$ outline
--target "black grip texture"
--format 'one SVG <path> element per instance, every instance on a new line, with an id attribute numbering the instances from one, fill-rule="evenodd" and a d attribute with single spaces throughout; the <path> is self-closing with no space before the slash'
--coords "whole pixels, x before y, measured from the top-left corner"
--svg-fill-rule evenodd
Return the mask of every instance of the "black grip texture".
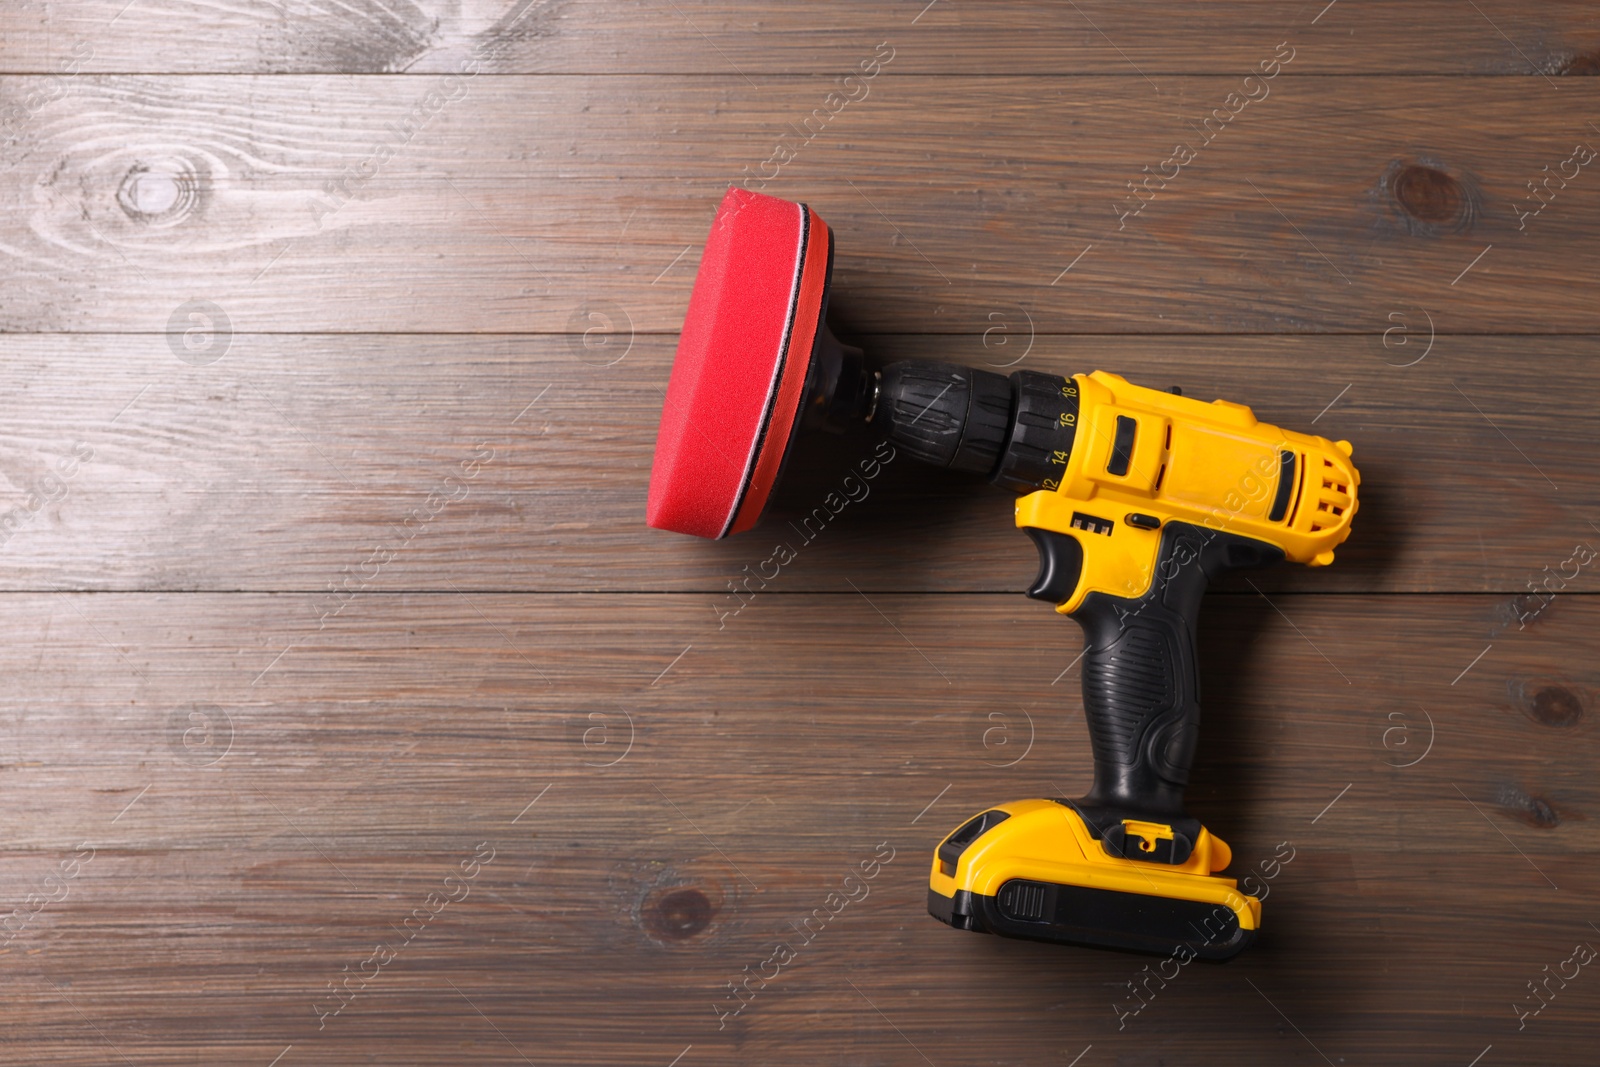
<path id="1" fill-rule="evenodd" d="M 1082 672 L 1083 701 L 1095 760 L 1094 786 L 1078 805 L 1082 809 L 1102 809 L 1103 818 L 1090 819 L 1102 827 L 1121 818 L 1146 818 L 1158 821 L 1183 817 L 1183 796 L 1198 737 L 1200 700 L 1195 628 L 1201 603 L 1210 580 L 1226 570 L 1267 565 L 1285 558 L 1281 549 L 1271 544 L 1178 521 L 1163 526 L 1153 581 L 1148 591 L 1137 599 L 1090 592 L 1071 616 L 1083 626 L 1086 644 Z"/>

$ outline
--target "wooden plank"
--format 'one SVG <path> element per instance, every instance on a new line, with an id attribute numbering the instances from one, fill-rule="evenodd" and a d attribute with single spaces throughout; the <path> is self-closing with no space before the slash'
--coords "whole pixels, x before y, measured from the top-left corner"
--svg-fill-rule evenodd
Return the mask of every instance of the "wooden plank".
<path id="1" fill-rule="evenodd" d="M 222 0 L 21 0 L 0 13 L 0 677 L 0 991 L 8 1008 L 1 1061 L 32 1064 L 703 1063 L 1592 1063 L 1598 991 L 1561 973 L 1578 944 L 1596 944 L 1594 649 L 1596 229 L 1593 146 L 1600 15 L 1591 3 L 1352 4 L 1022 5 L 506 0 L 326 0 L 272 6 Z M 1200 652 L 1207 716 L 1189 804 L 1234 846 L 1233 874 L 1271 883 L 1261 943 L 1230 967 L 1152 979 L 1145 959 L 962 935 L 924 915 L 927 853 L 944 831 L 1002 798 L 1079 793 L 1091 774 L 1078 693 L 1079 629 L 1015 594 L 1035 568 L 1002 492 L 894 463 L 772 579 L 755 578 L 786 525 L 716 544 L 644 530 L 642 512 L 661 394 L 711 208 L 727 184 L 775 169 L 766 191 L 814 203 L 837 231 L 834 326 L 884 359 L 919 356 L 1060 373 L 1094 369 L 1252 404 L 1264 419 L 1352 440 L 1366 480 L 1356 535 L 1330 571 L 1286 568 L 1224 583 L 1206 602 Z M 809 452 L 791 473 L 790 504 L 813 507 L 844 475 Z M 877 857 L 869 893 L 803 936 L 850 872 Z M 729 984 L 761 970 L 781 940 L 802 950 L 741 1007 Z M 1143 208 L 1127 184 L 1179 160 L 1176 144 L 1200 146 Z M 1244 80 L 1281 46 L 1277 76 Z"/>
<path id="2" fill-rule="evenodd" d="M 1593 73 L 1600 26 L 1591 4 L 1560 0 L 1531 9 L 1504 2 L 1483 2 L 1478 13 L 1436 0 L 1351 7 L 1272 0 L 1245 3 L 1129 6 L 1090 0 L 1066 7 L 985 4 L 980 7 L 923 0 L 868 5 L 838 0 L 796 5 L 711 0 L 624 0 L 603 5 L 511 0 L 464 0 L 450 4 L 353 0 L 284 6 L 137 0 L 85 0 L 67 7 L 23 0 L 0 13 L 7 72 L 56 73 L 63 61 L 92 72 L 398 73 L 428 74 L 454 70 L 468 58 L 506 72 L 760 74 L 846 72 L 879 41 L 893 42 L 895 69 L 919 73 L 1103 73 L 1156 77 L 1169 73 L 1229 73 L 1250 68 L 1285 38 L 1304 48 L 1306 70 L 1348 73 Z"/>
<path id="3" fill-rule="evenodd" d="M 597 317 L 593 336 L 520 337 L 242 334 L 213 338 L 218 362 L 196 367 L 176 358 L 181 336 L 11 336 L 0 372 L 0 467 L 8 487 L 0 505 L 7 588 L 290 590 L 308 620 L 343 603 L 326 590 L 690 590 L 718 595 L 728 611 L 756 592 L 873 590 L 1020 591 L 1035 572 L 1034 548 L 1014 528 L 1005 492 L 899 461 L 870 483 L 844 482 L 848 469 L 803 455 L 789 472 L 787 510 L 753 533 L 715 543 L 649 530 L 642 525 L 655 433 L 676 338 L 638 334 Z M 1262 420 L 1351 440 L 1365 480 L 1354 534 L 1331 569 L 1279 568 L 1251 577 L 1263 591 L 1492 591 L 1520 595 L 1600 534 L 1590 525 L 1600 500 L 1590 382 L 1594 337 L 1434 337 L 1417 314 L 1395 320 L 1391 336 L 1090 338 L 1031 335 L 1013 307 L 997 313 L 989 336 L 866 337 L 877 358 L 941 358 L 1007 373 L 1014 367 L 1062 374 L 1105 368 L 1146 384 L 1250 403 Z M 839 488 L 861 499 L 795 526 Z M 780 541 L 797 557 L 780 568 L 767 563 Z M 1575 590 L 1595 588 L 1588 571 L 1565 576 Z M 1515 626 L 1514 612 L 1484 626 Z"/>
<path id="4" fill-rule="evenodd" d="M 1520 1032 L 1512 1005 L 1584 940 L 1600 850 L 1582 815 L 1596 805 L 1594 597 L 1561 598 L 1537 630 L 1483 647 L 1473 631 L 1490 597 L 1313 597 L 1221 597 L 1208 604 L 1201 651 L 1208 710 L 1190 806 L 1232 842 L 1241 875 L 1293 850 L 1271 883 L 1263 942 L 1224 971 L 1206 967 L 1132 998 L 1145 959 L 1000 941 L 945 929 L 922 914 L 929 843 L 969 813 L 1000 798 L 1081 790 L 1089 760 L 1075 693 L 1076 627 L 1055 619 L 1021 631 L 1022 604 L 997 596 L 780 596 L 720 634 L 704 634 L 700 596 L 374 596 L 258 674 L 303 629 L 282 597 L 242 594 L 136 595 L 9 594 L 0 599 L 0 725 L 11 828 L 0 861 L 0 900 L 61 891 L 0 950 L 12 1057 L 69 1064 L 170 1062 L 176 1053 L 214 1063 L 336 1062 L 405 1040 L 407 1063 L 579 1062 L 685 1062 L 910 1062 L 912 1043 L 937 1063 L 1016 1062 L 1046 1045 L 1068 1061 L 1092 1044 L 1095 1063 L 1172 1054 L 1189 1063 L 1414 1061 L 1426 1054 L 1466 1063 L 1489 1043 L 1525 1062 L 1581 1064 L 1593 1037 L 1592 989 L 1573 981 Z M 727 984 L 761 961 L 882 843 L 895 851 L 870 886 L 719 1031 Z M 336 1016 L 327 984 L 378 967 Z M 494 857 L 459 877 L 485 841 Z M 396 958 L 363 967 L 382 942 Z M 81 844 L 93 857 L 61 867 Z M 429 893 L 466 894 L 434 907 Z"/>
<path id="5" fill-rule="evenodd" d="M 1600 82 L 1574 78 L 1557 91 L 1545 78 L 1278 77 L 1266 98 L 1246 105 L 1205 143 L 1200 121 L 1239 89 L 1238 77 L 1172 77 L 1159 97 L 1124 76 L 1063 79 L 896 77 L 838 113 L 813 137 L 796 134 L 834 90 L 829 78 L 483 77 L 448 88 L 411 77 L 81 77 L 15 131 L 0 240 L 7 302 L 0 323 L 8 331 L 163 331 L 190 300 L 215 303 L 238 331 L 573 331 L 595 307 L 620 308 L 639 331 L 677 329 L 712 208 L 728 183 L 779 170 L 766 191 L 814 203 L 839 234 L 834 308 L 845 327 L 880 332 L 984 332 L 997 308 L 1023 307 L 1043 333 L 1382 332 L 1391 313 L 1427 309 L 1443 332 L 1591 333 L 1600 328 L 1590 280 L 1600 272 L 1599 188 L 1573 150 L 1598 138 L 1579 115 L 1596 111 Z M 1128 187 L 1145 169 L 1177 174 L 1144 205 Z M 7 78 L 0 95 L 27 95 L 39 79 Z M 1566 170 L 1576 178 L 1551 177 L 1536 201 L 1526 184 Z M 1473 101 L 1473 123 L 1459 122 L 1464 95 Z M 1176 161 L 1175 144 L 1196 153 L 1186 166 Z M 780 166 L 774 145 L 798 155 Z"/>

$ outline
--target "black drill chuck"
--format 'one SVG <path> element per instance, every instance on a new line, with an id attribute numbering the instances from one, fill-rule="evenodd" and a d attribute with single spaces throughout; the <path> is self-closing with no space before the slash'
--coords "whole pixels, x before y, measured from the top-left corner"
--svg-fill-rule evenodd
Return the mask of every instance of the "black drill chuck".
<path id="1" fill-rule="evenodd" d="M 1054 479 L 1065 466 L 1075 439 L 1078 404 L 1077 387 L 1071 378 L 1025 371 L 1014 372 L 1009 378 L 983 370 L 944 362 L 909 360 L 887 364 L 880 373 L 874 425 L 914 457 L 935 466 L 981 474 L 1000 486 L 1018 493 L 1057 488 Z"/>
<path id="2" fill-rule="evenodd" d="M 896 444 L 915 458 L 934 466 L 987 475 L 994 471 L 1006 442 L 1013 407 L 1011 382 L 999 375 L 951 363 L 911 360 L 887 364 L 880 373 L 878 406 L 874 422 Z"/>

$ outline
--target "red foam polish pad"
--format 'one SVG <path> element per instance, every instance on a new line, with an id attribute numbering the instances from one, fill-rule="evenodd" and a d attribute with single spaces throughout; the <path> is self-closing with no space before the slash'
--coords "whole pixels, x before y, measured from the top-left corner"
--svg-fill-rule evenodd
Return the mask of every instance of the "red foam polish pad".
<path id="1" fill-rule="evenodd" d="M 758 520 L 778 475 L 798 409 L 820 319 L 827 272 L 830 235 L 826 223 L 804 205 L 732 187 L 720 205 L 704 249 L 671 374 L 657 440 L 648 499 L 647 522 L 652 527 L 713 538 L 748 529 Z"/>

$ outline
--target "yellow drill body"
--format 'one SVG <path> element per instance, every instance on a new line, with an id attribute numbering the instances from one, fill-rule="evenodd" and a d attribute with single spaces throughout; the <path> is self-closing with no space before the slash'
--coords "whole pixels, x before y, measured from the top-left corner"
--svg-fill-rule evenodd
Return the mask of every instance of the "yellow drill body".
<path id="1" fill-rule="evenodd" d="M 1078 428 L 1073 449 L 1056 453 L 1062 469 L 1055 486 L 1018 498 L 1016 524 L 1076 535 L 1083 548 L 1083 570 L 1072 596 L 1057 606 L 1059 613 L 1072 613 L 1091 590 L 1122 598 L 1137 598 L 1149 588 L 1154 574 L 1160 527 L 1119 530 L 1117 537 L 1093 535 L 1096 526 L 1084 517 L 1127 528 L 1129 515 L 1152 515 L 1162 524 L 1181 520 L 1212 531 L 1224 531 L 1279 546 L 1289 560 L 1319 566 L 1332 562 L 1334 548 L 1348 537 L 1360 476 L 1350 461 L 1351 445 L 1260 423 L 1248 407 L 1221 400 L 1208 403 L 1136 385 L 1114 374 L 1100 371 L 1062 379 L 1062 419 L 1074 419 Z M 1133 443 L 1124 475 L 1110 473 L 1119 419 L 1135 421 Z M 1286 485 L 1282 480 L 1285 452 L 1294 458 L 1293 476 Z M 1270 518 L 1281 493 L 1288 496 L 1279 519 Z"/>
<path id="2" fill-rule="evenodd" d="M 1232 850 L 1181 807 L 1200 717 L 1194 625 L 1206 585 L 1216 574 L 1284 559 L 1325 566 L 1349 534 L 1359 480 L 1349 445 L 1260 423 L 1248 407 L 1220 400 L 1208 403 L 1131 384 L 1117 375 L 1099 372 L 1053 380 L 1035 376 L 1028 425 L 1051 435 L 1037 489 L 1019 497 L 1014 515 L 1041 551 L 1041 573 L 1028 596 L 1046 600 L 1084 626 L 1083 706 L 1095 752 L 1095 785 L 1082 800 L 1030 800 L 993 806 L 945 836 L 929 871 L 929 911 L 950 925 L 1011 936 L 1222 959 L 1238 953 L 1260 927 L 1261 902 L 1220 873 L 1230 864 Z"/>

